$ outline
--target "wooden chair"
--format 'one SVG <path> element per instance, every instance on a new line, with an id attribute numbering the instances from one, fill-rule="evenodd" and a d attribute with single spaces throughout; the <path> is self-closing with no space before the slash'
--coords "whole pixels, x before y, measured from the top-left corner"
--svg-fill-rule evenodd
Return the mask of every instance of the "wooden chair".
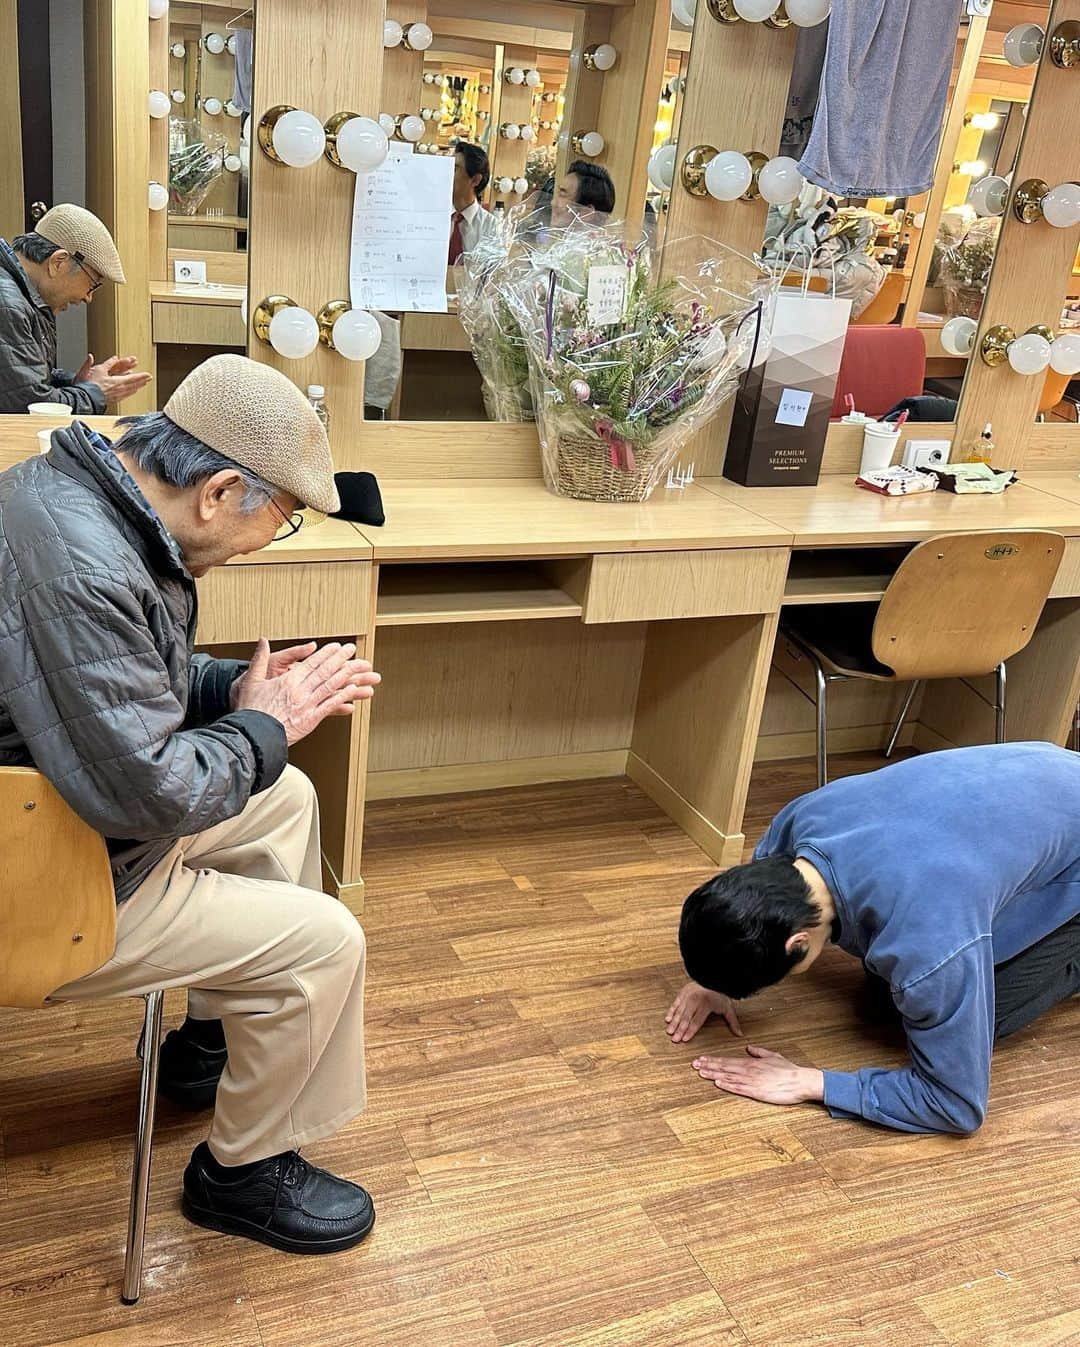
<path id="1" fill-rule="evenodd" d="M 817 772 L 819 787 L 827 783 L 827 693 L 830 682 L 855 678 L 911 684 L 885 750 L 889 757 L 922 681 L 944 678 L 968 678 L 996 672 L 996 743 L 1006 741 L 1006 661 L 1029 644 L 1063 556 L 1064 539 L 1056 533 L 1031 531 L 985 531 L 939 536 L 917 545 L 899 565 L 879 604 L 814 605 L 785 609 L 780 631 L 808 657 L 815 671 Z"/>
<path id="2" fill-rule="evenodd" d="M 886 273 L 881 289 L 857 318 L 851 319 L 852 323 L 863 325 L 882 325 L 891 324 L 895 319 L 904 295 L 904 289 L 908 279 L 901 271 L 891 270 Z"/>
<path id="3" fill-rule="evenodd" d="M 56 989 L 97 969 L 112 956 L 116 937 L 116 903 L 108 855 L 103 839 L 79 818 L 39 772 L 22 768 L 0 768 L 0 816 L 7 819 L 0 863 L 0 1006 L 41 1008 Z M 164 992 L 156 991 L 145 997 L 143 1055 L 122 1294 L 123 1303 L 134 1306 L 140 1296 Z"/>

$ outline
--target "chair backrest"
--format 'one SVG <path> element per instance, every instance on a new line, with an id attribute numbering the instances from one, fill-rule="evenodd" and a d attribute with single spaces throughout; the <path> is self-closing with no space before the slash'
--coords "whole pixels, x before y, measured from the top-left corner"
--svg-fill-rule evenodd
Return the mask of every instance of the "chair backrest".
<path id="1" fill-rule="evenodd" d="M 856 317 L 852 319 L 852 323 L 863 325 L 884 325 L 891 324 L 897 315 L 902 300 L 907 279 L 901 271 L 889 270 L 886 274 L 880 289 L 864 310 Z"/>
<path id="2" fill-rule="evenodd" d="M 845 399 L 848 393 L 853 395 L 858 411 L 880 417 L 904 399 L 923 394 L 926 368 L 926 347 L 922 332 L 915 328 L 904 328 L 897 325 L 861 325 L 851 324 L 848 328 L 834 395 L 832 418 L 842 417 L 847 410 Z"/>
<path id="3" fill-rule="evenodd" d="M 116 932 L 116 903 L 108 855 L 103 838 L 79 818 L 40 772 L 22 768 L 0 768 L 0 818 L 4 818 L 0 865 L 0 1006 L 40 1007 L 54 990 L 99 968 L 114 952 Z"/>
<path id="4" fill-rule="evenodd" d="M 1058 406 L 1064 396 L 1070 380 L 1070 376 L 1065 374 L 1059 374 L 1051 368 L 1047 370 L 1046 376 L 1040 398 L 1037 415 L 1042 415 Z"/>
<path id="5" fill-rule="evenodd" d="M 919 544 L 904 559 L 885 591 L 874 623 L 872 645 L 874 656 L 903 680 L 973 676 L 988 673 L 1029 644 L 1064 553 L 1065 539 L 1057 533 L 1037 531 L 980 531 L 939 536 Z"/>

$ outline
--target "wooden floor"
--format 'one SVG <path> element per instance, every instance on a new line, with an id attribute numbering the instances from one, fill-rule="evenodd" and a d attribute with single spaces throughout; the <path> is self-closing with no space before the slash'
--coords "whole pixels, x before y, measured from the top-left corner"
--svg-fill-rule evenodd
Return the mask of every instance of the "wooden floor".
<path id="1" fill-rule="evenodd" d="M 366 876 L 368 880 L 370 1112 L 309 1156 L 369 1185 L 380 1219 L 366 1246 L 333 1259 L 297 1259 L 191 1227 L 178 1212 L 178 1176 L 206 1121 L 159 1110 L 145 1298 L 133 1311 L 117 1302 L 137 1073 L 133 1053 L 140 1008 L 130 1003 L 0 1015 L 0 1343 L 14 1347 L 675 1347 L 733 1344 L 923 1347 L 1037 1347 L 1080 1343 L 1080 1001 L 1058 1009 L 996 1054 L 990 1119 L 974 1139 L 910 1137 L 832 1119 L 817 1105 L 780 1109 L 722 1095 L 688 1068 L 699 1044 L 671 1046 L 662 1019 L 681 978 L 675 935 L 680 900 L 710 870 L 702 855 L 628 782 L 614 780 L 373 807 Z M 902 1060 L 894 1029 L 859 1018 L 860 967 L 831 949 L 811 974 L 763 994 L 740 1012 L 752 1038 L 804 1062 L 847 1069 Z M 778 805 L 812 785 L 809 764 L 765 765 L 755 779 L 749 827 L 755 837 Z M 701 1033 L 700 1047 L 737 1050 L 721 1026 Z M 859 757 L 836 766 L 864 770 L 877 760 Z"/>

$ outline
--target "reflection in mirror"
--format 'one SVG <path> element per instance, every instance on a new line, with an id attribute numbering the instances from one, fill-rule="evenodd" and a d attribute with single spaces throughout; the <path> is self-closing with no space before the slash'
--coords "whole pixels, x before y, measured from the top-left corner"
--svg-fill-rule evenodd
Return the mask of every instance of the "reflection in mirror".
<path id="1" fill-rule="evenodd" d="M 1056 329 L 1053 330 L 1042 394 L 1037 411 L 1037 420 L 1053 424 L 1076 424 L 1080 419 L 1080 251 L 1078 251 Z"/>
<path id="2" fill-rule="evenodd" d="M 786 280 L 852 300 L 844 373 L 861 366 L 867 372 L 842 394 L 850 392 L 859 411 L 880 417 L 904 399 L 918 399 L 910 410 L 913 419 L 953 420 L 967 369 L 966 326 L 950 320 L 980 315 L 1021 139 L 1034 76 L 1033 64 L 1018 64 L 1010 30 L 1039 16 L 1044 23 L 1049 4 L 998 0 L 986 25 L 965 15 L 960 25 L 933 187 L 922 195 L 904 198 L 841 198 L 807 183 L 794 202 L 769 206 L 763 254 L 787 272 Z M 813 123 L 816 84 L 829 28 L 826 23 L 800 31 L 780 154 L 799 159 Z M 873 346 L 879 354 L 872 360 L 859 358 L 859 350 Z M 893 340 L 879 333 L 885 327 L 896 329 Z M 920 332 L 922 347 L 904 329 Z"/>

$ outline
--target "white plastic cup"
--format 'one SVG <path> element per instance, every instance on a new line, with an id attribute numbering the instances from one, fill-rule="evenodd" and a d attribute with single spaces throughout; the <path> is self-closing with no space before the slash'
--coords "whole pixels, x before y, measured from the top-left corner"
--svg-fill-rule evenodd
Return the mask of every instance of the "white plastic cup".
<path id="1" fill-rule="evenodd" d="M 899 441 L 899 432 L 891 423 L 872 421 L 865 424 L 864 429 L 862 454 L 859 471 L 860 475 L 875 471 L 880 471 L 891 466 L 893 455 Z"/>
<path id="2" fill-rule="evenodd" d="M 73 410 L 68 404 L 57 402 L 36 402 L 28 405 L 28 414 L 45 417 L 49 417 L 55 420 L 71 420 L 73 416 Z"/>
<path id="3" fill-rule="evenodd" d="M 37 432 L 38 450 L 38 454 L 47 454 L 50 450 L 53 430 L 44 429 Z"/>

